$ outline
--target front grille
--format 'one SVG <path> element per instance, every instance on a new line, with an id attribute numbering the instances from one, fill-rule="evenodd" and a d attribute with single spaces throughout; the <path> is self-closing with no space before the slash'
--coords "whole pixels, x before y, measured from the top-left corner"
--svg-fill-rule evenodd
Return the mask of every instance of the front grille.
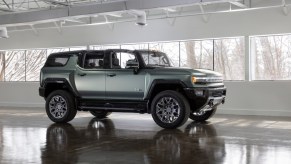
<path id="1" fill-rule="evenodd" d="M 224 90 L 213 90 L 210 95 L 213 97 L 218 97 L 225 96 L 226 95 L 226 91 Z"/>
<path id="2" fill-rule="evenodd" d="M 215 97 L 221 97 L 223 95 L 223 91 L 216 91 L 212 93 L 212 96 Z"/>

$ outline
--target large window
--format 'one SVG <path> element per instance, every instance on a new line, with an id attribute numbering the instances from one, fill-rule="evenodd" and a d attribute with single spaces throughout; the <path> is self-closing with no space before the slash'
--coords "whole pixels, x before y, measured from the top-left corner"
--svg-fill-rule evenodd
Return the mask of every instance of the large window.
<path id="1" fill-rule="evenodd" d="M 68 51 L 71 49 L 67 48 L 50 48 L 52 49 L 47 49 L 47 55 L 49 55 L 53 53 L 62 52 Z"/>
<path id="2" fill-rule="evenodd" d="M 123 44 L 125 45 L 121 45 L 121 49 L 138 50 L 147 50 L 148 48 L 148 44 Z"/>
<path id="3" fill-rule="evenodd" d="M 85 46 L 80 46 L 78 47 L 70 47 L 69 50 L 72 51 L 86 50 L 88 48 Z"/>
<path id="4" fill-rule="evenodd" d="M 251 37 L 251 46 L 252 64 L 253 68 L 252 73 L 252 79 L 255 80 L 291 80 L 291 35 L 285 35 L 281 36 L 271 36 Z"/>
<path id="5" fill-rule="evenodd" d="M 179 67 L 180 63 L 179 54 L 179 42 L 168 42 L 164 43 L 151 43 L 149 44 L 149 48 L 150 50 L 154 50 L 161 51 L 167 54 L 171 62 L 172 66 Z"/>
<path id="6" fill-rule="evenodd" d="M 244 80 L 245 76 L 245 62 L 244 41 L 244 37 L 239 37 L 241 38 L 221 39 L 210 40 L 194 41 L 190 41 L 180 42 L 180 67 L 190 67 L 194 69 L 200 68 L 212 70 L 219 72 L 223 74 L 225 80 Z"/>
<path id="7" fill-rule="evenodd" d="M 43 66 L 46 60 L 47 51 L 45 50 L 27 50 L 26 53 L 26 81 L 38 81 L 39 79 L 40 70 Z"/>
<path id="8" fill-rule="evenodd" d="M 152 43 L 113 45 L 93 45 L 88 47 L 93 50 L 116 49 L 128 49 L 133 50 L 138 49 L 163 51 L 169 58 L 171 65 L 177 67 L 188 67 L 196 69 L 199 68 L 213 70 L 223 74 L 225 80 L 244 80 L 245 74 L 245 61 L 244 38 L 240 37 L 241 38 L 219 39 L 198 40 L 190 41 L 160 42 Z M 290 79 L 291 69 L 291 60 L 290 53 L 291 41 L 290 36 L 278 37 L 270 39 L 270 37 L 256 37 L 251 40 L 255 43 L 255 65 L 256 71 L 254 76 L 256 80 L 275 79 Z M 82 46 L 80 47 L 71 47 L 27 50 L 16 50 L 0 51 L 0 81 L 38 81 L 40 69 L 42 68 L 49 54 L 59 52 L 68 51 L 83 50 L 87 49 L 87 46 Z M 125 67 L 127 60 L 131 59 L 131 55 L 127 55 L 123 56 L 121 53 L 117 53 L 121 67 Z M 149 61 L 148 58 L 144 58 L 147 64 L 154 61 Z M 57 64 L 61 61 L 54 61 Z M 99 64 L 95 61 L 95 66 Z"/>
<path id="9" fill-rule="evenodd" d="M 190 41 L 180 42 L 180 55 L 181 60 L 180 65 L 182 67 L 189 67 L 194 69 L 201 68 L 213 70 L 213 40 L 206 40 L 202 41 Z"/>
<path id="10" fill-rule="evenodd" d="M 222 39 L 214 40 L 214 70 L 223 74 L 225 80 L 244 80 L 245 78 L 245 63 L 244 38 L 235 38 L 231 39 Z"/>
<path id="11" fill-rule="evenodd" d="M 6 51 L 5 54 L 5 81 L 25 81 L 25 51 L 23 50 L 15 50 L 13 51 Z"/>
<path id="12" fill-rule="evenodd" d="M 95 50 L 99 50 L 114 49 L 120 49 L 120 45 L 94 45 L 89 47 L 91 48 L 89 49 Z"/>

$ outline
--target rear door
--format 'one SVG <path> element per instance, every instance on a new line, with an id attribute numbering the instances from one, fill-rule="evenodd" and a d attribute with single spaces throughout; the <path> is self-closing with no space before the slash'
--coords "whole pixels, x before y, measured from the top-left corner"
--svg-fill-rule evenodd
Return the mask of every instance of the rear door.
<path id="1" fill-rule="evenodd" d="M 78 65 L 75 74 L 75 84 L 78 91 L 82 98 L 87 99 L 105 99 L 105 71 L 103 67 L 103 62 L 104 54 L 101 50 L 100 52 L 85 54 L 85 57 L 83 58 L 83 62 Z"/>

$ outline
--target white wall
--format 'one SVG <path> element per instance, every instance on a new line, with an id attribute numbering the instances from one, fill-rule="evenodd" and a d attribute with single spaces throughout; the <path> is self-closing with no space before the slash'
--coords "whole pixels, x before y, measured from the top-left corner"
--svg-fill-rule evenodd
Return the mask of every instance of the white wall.
<path id="1" fill-rule="evenodd" d="M 106 25 L 98 26 L 85 26 L 64 28 L 60 35 L 56 29 L 47 29 L 39 30 L 39 35 L 34 35 L 32 31 L 18 32 L 9 33 L 10 39 L 4 40 L 0 40 L 0 49 L 17 49 L 38 48 L 87 45 L 98 44 L 130 43 L 159 41 L 182 40 L 193 39 L 246 36 L 270 34 L 291 33 L 291 13 L 287 16 L 283 14 L 282 8 L 274 8 L 270 9 L 253 10 L 241 12 L 223 13 L 210 15 L 209 23 L 205 23 L 201 16 L 193 16 L 178 18 L 174 26 L 170 26 L 166 20 L 152 20 L 148 21 L 148 26 L 142 28 L 135 26 L 133 22 L 123 23 L 116 24 L 112 32 Z M 258 115 L 270 115 L 291 116 L 291 101 L 288 100 L 291 96 L 291 81 L 247 82 L 226 82 L 226 86 L 228 87 L 226 104 L 222 106 L 219 111 L 221 113 Z M 37 91 L 38 87 L 38 83 L 9 83 L 4 82 L 0 84 L 0 106 L 43 106 L 44 101 L 39 97 Z"/>
<path id="2" fill-rule="evenodd" d="M 39 83 L 37 82 L 1 82 L 0 85 L 0 106 L 4 106 L 27 107 L 44 107 L 44 103 L 45 103 L 44 99 L 38 95 L 38 91 Z"/>

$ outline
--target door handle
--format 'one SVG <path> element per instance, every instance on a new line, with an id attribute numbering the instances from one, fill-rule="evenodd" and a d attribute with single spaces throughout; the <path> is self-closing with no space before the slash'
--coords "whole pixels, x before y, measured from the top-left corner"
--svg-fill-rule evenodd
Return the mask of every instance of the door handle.
<path id="1" fill-rule="evenodd" d="M 85 76 L 87 74 L 85 73 L 78 73 L 79 76 Z"/>
<path id="2" fill-rule="evenodd" d="M 112 77 L 116 76 L 116 74 L 114 73 L 110 73 L 108 74 L 107 75 L 107 76 Z"/>

